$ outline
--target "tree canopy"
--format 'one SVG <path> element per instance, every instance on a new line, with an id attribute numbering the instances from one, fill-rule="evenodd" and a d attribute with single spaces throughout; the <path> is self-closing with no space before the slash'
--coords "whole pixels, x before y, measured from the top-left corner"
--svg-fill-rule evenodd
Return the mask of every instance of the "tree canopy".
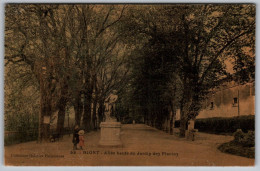
<path id="1" fill-rule="evenodd" d="M 66 108 L 73 107 L 75 115 L 75 124 L 82 126 L 87 131 L 97 129 L 100 122 L 104 120 L 104 100 L 112 90 L 117 90 L 120 97 L 117 105 L 124 114 L 118 113 L 118 119 L 135 115 L 142 116 L 147 124 L 161 128 L 164 121 L 168 119 L 172 122 L 177 109 L 181 110 L 181 119 L 182 135 L 188 120 L 196 118 L 201 108 L 201 103 L 206 97 L 209 92 L 220 84 L 219 80 L 233 75 L 241 83 L 254 80 L 255 56 L 255 6 L 251 4 L 188 4 L 142 5 L 106 5 L 78 4 L 74 5 L 54 4 L 7 4 L 5 15 L 5 49 L 6 83 L 5 88 L 7 97 L 5 102 L 6 114 L 10 115 L 23 110 L 39 117 L 39 140 L 48 138 L 50 133 L 50 124 L 46 122 L 46 118 L 52 118 L 53 114 L 58 113 L 57 132 L 63 133 Z M 35 91 L 35 95 L 29 94 L 21 97 L 21 93 L 31 92 Z M 31 97 L 35 103 L 25 100 Z M 20 106 L 26 102 L 25 108 Z"/>

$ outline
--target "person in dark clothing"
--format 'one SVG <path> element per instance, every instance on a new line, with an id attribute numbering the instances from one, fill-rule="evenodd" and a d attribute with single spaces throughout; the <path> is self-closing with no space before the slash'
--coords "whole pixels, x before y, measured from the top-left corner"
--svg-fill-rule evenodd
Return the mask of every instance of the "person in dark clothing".
<path id="1" fill-rule="evenodd" d="M 72 139 L 73 145 L 73 150 L 77 150 L 77 145 L 79 142 L 79 136 L 78 131 L 79 133 L 79 129 L 78 125 L 76 125 L 73 132 L 73 141 Z"/>

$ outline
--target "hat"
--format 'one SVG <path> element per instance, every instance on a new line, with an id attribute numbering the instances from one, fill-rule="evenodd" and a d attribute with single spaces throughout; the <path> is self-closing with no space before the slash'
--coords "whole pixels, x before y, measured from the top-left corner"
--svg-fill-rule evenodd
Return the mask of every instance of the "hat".
<path id="1" fill-rule="evenodd" d="M 77 133 L 80 135 L 84 135 L 84 130 L 81 130 Z"/>

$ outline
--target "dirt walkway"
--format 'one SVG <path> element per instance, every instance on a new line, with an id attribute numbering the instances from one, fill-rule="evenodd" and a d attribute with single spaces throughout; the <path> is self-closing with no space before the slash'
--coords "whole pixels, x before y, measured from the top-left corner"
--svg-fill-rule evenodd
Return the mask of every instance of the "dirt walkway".
<path id="1" fill-rule="evenodd" d="M 146 125 L 140 124 L 134 125 L 122 125 L 121 138 L 124 145 L 122 148 L 106 148 L 98 147 L 100 132 L 91 132 L 85 135 L 86 147 L 84 151 L 72 151 L 72 137 L 66 136 L 58 142 L 38 144 L 35 142 L 24 143 L 5 147 L 5 163 L 8 165 L 43 165 L 85 166 L 167 166 L 235 166 L 248 166 L 254 164 L 254 159 L 250 159 L 233 155 L 223 153 L 217 150 L 217 146 L 220 144 L 231 140 L 232 136 L 212 135 L 213 134 L 198 133 L 197 140 L 195 141 L 188 141 L 155 129 Z"/>

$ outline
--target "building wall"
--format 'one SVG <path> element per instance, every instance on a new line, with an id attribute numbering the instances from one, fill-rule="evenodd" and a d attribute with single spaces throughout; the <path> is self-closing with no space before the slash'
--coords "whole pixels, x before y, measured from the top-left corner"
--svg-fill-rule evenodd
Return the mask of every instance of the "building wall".
<path id="1" fill-rule="evenodd" d="M 197 119 L 201 118 L 222 117 L 229 117 L 245 115 L 255 115 L 255 88 L 253 83 L 248 83 L 243 85 L 239 85 L 235 82 L 231 82 L 221 86 L 220 88 L 216 89 L 216 91 L 208 96 L 208 98 L 204 101 L 202 105 L 202 109 L 197 117 Z M 177 120 L 181 119 L 180 118 L 180 110 L 177 110 L 176 117 Z"/>
<path id="2" fill-rule="evenodd" d="M 207 98 L 203 104 L 203 108 L 200 112 L 197 118 L 223 117 L 229 117 L 245 115 L 254 115 L 255 113 L 255 95 L 254 86 L 252 83 L 248 83 L 243 85 L 239 85 L 234 82 L 232 82 L 222 86 Z"/>

